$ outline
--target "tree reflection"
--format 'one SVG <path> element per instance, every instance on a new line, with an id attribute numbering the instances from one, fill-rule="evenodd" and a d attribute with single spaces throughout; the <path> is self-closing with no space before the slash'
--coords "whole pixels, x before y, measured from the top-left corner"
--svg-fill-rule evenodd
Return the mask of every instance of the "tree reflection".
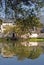
<path id="1" fill-rule="evenodd" d="M 30 52 L 30 56 L 27 58 L 33 59 L 38 58 L 40 56 L 41 52 L 42 51 L 40 47 L 37 47 Z"/>
<path id="2" fill-rule="evenodd" d="M 1 53 L 3 57 L 8 57 L 9 58 L 15 56 L 19 57 L 18 58 L 18 60 L 23 60 L 27 58 L 28 59 L 34 59 L 38 58 L 41 54 L 43 49 L 41 49 L 43 48 L 39 46 L 35 47 L 31 47 L 23 46 L 19 43 L 3 43 L 3 46 L 1 50 Z"/>

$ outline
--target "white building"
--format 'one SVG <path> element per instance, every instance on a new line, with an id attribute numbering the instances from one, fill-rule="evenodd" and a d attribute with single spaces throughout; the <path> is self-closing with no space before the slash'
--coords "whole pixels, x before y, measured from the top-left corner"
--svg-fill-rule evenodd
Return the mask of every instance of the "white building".
<path id="1" fill-rule="evenodd" d="M 13 26 L 11 27 L 15 26 L 15 24 L 13 20 L 3 20 L 3 22 L 1 26 L 1 30 L 3 34 L 4 30 L 7 30 L 5 29 L 6 27 L 7 26 Z"/>

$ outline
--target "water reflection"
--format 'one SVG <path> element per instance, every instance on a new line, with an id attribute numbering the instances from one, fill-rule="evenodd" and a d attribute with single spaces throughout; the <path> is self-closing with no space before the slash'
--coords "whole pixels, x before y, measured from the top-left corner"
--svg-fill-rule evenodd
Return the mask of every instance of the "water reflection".
<path id="1" fill-rule="evenodd" d="M 43 52 L 44 54 L 44 46 L 30 46 L 32 47 L 28 46 L 23 46 L 19 43 L 14 43 L 16 42 L 10 43 L 11 42 L 7 43 L 3 42 L 5 43 L 0 43 L 0 53 L 2 57 L 8 58 L 16 56 L 18 57 L 18 60 L 23 60 L 27 58 L 28 59 L 35 59 L 39 57 Z"/>

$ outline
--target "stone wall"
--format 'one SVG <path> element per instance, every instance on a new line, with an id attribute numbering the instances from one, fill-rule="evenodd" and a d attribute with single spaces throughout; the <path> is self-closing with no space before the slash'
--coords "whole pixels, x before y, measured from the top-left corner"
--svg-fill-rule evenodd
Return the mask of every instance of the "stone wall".
<path id="1" fill-rule="evenodd" d="M 39 38 L 44 38 L 44 33 L 41 33 L 39 34 L 38 35 Z"/>

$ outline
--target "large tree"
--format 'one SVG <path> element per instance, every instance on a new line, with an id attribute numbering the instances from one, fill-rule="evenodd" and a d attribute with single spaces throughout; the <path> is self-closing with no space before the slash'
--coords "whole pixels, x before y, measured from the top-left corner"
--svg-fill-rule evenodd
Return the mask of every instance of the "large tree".
<path id="1" fill-rule="evenodd" d="M 14 27 L 14 29 L 17 33 L 21 34 L 27 32 L 25 33 L 29 32 L 29 29 L 32 28 L 33 30 L 33 27 L 39 27 L 41 25 L 37 16 L 38 16 L 39 8 L 37 4 L 36 2 L 36 4 L 31 1 L 24 1 L 26 2 L 19 0 L 21 1 L 17 0 L 13 1 L 15 0 L 11 1 L 13 0 L 7 0 L 6 3 L 6 14 L 9 14 L 8 15 L 8 17 L 13 18 L 14 18 L 13 13 L 15 14 L 16 23 L 15 21 L 17 28 L 15 29 Z M 9 16 L 11 13 L 13 15 Z M 13 11 L 14 11 L 15 12 L 13 12 Z M 7 15 L 6 15 L 6 16 L 7 16 Z"/>

